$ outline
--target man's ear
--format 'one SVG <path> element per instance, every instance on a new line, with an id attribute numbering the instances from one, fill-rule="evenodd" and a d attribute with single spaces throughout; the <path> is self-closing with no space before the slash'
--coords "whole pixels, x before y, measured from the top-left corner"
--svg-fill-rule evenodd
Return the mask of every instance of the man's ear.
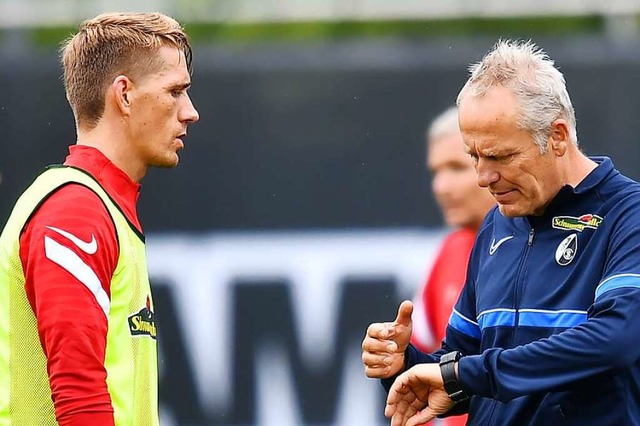
<path id="1" fill-rule="evenodd" d="M 557 119 L 551 122 L 549 139 L 550 145 L 551 150 L 559 157 L 563 156 L 566 152 L 569 146 L 573 142 L 570 140 L 570 136 L 569 127 L 567 121 L 563 119 Z"/>
<path id="2" fill-rule="evenodd" d="M 133 82 L 128 77 L 123 75 L 119 75 L 112 82 L 110 89 L 113 96 L 113 100 L 119 111 L 125 116 L 129 116 L 130 112 L 132 93 L 134 86 Z"/>

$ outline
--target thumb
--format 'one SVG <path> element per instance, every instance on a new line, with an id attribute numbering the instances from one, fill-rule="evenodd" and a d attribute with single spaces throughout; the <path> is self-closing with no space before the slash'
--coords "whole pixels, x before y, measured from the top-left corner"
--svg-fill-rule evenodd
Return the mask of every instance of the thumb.
<path id="1" fill-rule="evenodd" d="M 398 313 L 394 323 L 405 326 L 412 326 L 412 321 L 413 303 L 408 300 L 404 300 L 400 305 L 398 309 Z"/>

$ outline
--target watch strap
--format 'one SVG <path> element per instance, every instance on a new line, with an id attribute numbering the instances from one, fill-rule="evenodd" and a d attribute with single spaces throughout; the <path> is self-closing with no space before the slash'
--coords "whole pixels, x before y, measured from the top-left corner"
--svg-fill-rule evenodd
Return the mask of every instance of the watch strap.
<path id="1" fill-rule="evenodd" d="M 443 386 L 449 397 L 455 404 L 462 402 L 470 398 L 462 388 L 455 373 L 455 365 L 463 355 L 458 351 L 453 351 L 442 356 L 439 363 L 444 386 Z"/>

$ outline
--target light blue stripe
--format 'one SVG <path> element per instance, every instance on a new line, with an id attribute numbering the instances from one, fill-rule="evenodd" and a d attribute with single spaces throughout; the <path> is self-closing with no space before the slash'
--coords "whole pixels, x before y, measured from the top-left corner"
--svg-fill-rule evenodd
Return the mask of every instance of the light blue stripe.
<path id="1" fill-rule="evenodd" d="M 602 282 L 596 289 L 595 296 L 595 300 L 596 300 L 605 293 L 609 291 L 621 288 L 640 288 L 640 275 L 636 274 L 622 274 L 615 276 L 611 277 Z"/>
<path id="2" fill-rule="evenodd" d="M 480 339 L 481 335 L 480 328 L 475 324 L 462 316 L 454 310 L 451 315 L 449 321 L 449 325 L 460 332 L 476 339 Z"/>
<path id="3" fill-rule="evenodd" d="M 579 312 L 564 312 L 561 311 L 557 312 L 520 312 L 518 324 L 521 326 L 544 327 L 551 328 L 571 328 L 587 321 L 587 314 Z"/>
<path id="4" fill-rule="evenodd" d="M 515 327 L 515 312 L 511 311 L 495 311 L 491 312 L 486 312 L 481 315 L 478 321 L 481 329 L 484 329 L 490 327 L 506 326 L 511 327 Z"/>

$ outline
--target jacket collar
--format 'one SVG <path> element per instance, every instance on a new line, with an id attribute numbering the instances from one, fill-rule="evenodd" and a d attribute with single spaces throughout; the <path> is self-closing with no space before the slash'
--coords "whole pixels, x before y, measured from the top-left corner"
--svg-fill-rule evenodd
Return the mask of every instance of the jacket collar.
<path id="1" fill-rule="evenodd" d="M 568 185 L 563 186 L 547 207 L 544 213 L 539 216 L 527 216 L 526 219 L 531 226 L 537 226 L 542 223 L 546 223 L 550 217 L 555 216 L 561 210 L 566 211 L 567 205 L 574 205 L 587 194 L 595 189 L 605 180 L 617 172 L 610 158 L 602 156 L 603 157 L 588 157 L 599 165 L 592 171 L 575 187 Z"/>

